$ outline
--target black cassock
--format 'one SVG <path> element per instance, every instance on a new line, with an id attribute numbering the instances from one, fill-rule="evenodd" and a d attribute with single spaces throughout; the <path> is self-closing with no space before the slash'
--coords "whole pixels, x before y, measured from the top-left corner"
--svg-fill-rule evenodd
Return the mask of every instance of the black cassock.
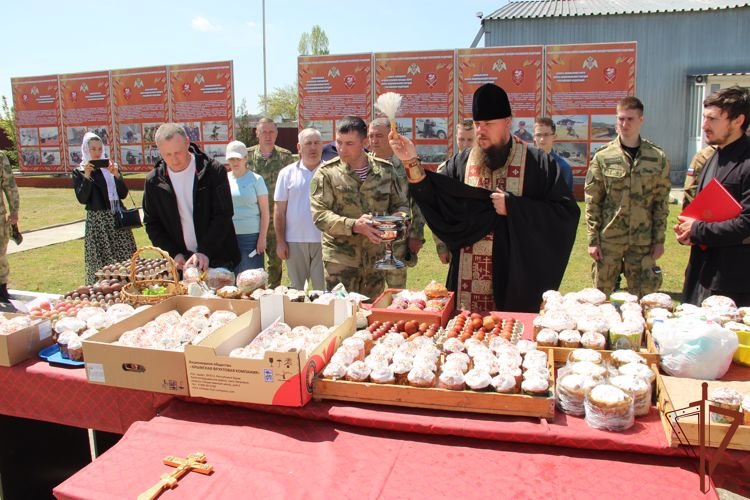
<path id="1" fill-rule="evenodd" d="M 493 230 L 492 269 L 495 310 L 526 312 L 535 312 L 539 310 L 542 295 L 546 290 L 559 289 L 575 239 L 580 210 L 554 160 L 537 148 L 528 147 L 522 197 L 509 194 L 506 199 L 507 216 L 497 215 L 490 197 L 491 191 L 466 185 L 462 182 L 470 150 L 465 150 L 448 161 L 443 175 L 429 172 L 423 181 L 409 186 L 410 193 L 417 202 L 429 227 L 451 250 L 452 255 L 446 287 L 457 292 L 460 248 L 472 245 Z"/>

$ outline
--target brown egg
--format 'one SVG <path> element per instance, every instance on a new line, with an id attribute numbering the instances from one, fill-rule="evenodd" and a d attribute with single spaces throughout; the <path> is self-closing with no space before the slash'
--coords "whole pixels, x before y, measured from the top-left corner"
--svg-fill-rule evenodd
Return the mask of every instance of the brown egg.
<path id="1" fill-rule="evenodd" d="M 423 333 L 426 332 L 429 327 L 428 323 L 424 322 L 420 324 L 419 324 L 418 328 L 419 332 Z"/>
<path id="2" fill-rule="evenodd" d="M 478 313 L 471 313 L 470 316 L 471 319 L 482 319 L 482 316 Z"/>
<path id="3" fill-rule="evenodd" d="M 404 328 L 404 332 L 410 335 L 414 333 L 418 330 L 419 324 L 418 326 L 417 322 L 412 320 L 405 323 Z"/>
<path id="4" fill-rule="evenodd" d="M 485 329 L 491 330 L 495 325 L 496 324 L 494 319 L 490 316 L 485 316 L 483 319 L 483 325 Z"/>
<path id="5" fill-rule="evenodd" d="M 483 321 L 481 317 L 476 317 L 471 320 L 472 329 L 475 330 L 479 329 L 483 325 Z"/>

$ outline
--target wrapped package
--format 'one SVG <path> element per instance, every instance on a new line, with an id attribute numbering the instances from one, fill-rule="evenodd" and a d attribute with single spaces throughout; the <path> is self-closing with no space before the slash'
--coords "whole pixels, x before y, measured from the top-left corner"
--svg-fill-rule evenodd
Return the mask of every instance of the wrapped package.
<path id="1" fill-rule="evenodd" d="M 655 326 L 653 332 L 654 339 L 661 357 L 660 366 L 669 375 L 707 380 L 715 380 L 722 377 L 729 368 L 734 354 L 738 346 L 738 339 L 736 334 L 716 323 L 709 323 L 693 317 L 669 319 Z"/>
<path id="2" fill-rule="evenodd" d="M 220 289 L 225 286 L 231 286 L 235 284 L 235 274 L 231 271 L 225 268 L 209 268 L 206 274 L 205 281 L 208 287 L 214 290 Z"/>
<path id="3" fill-rule="evenodd" d="M 587 393 L 584 401 L 585 415 L 585 420 L 588 425 L 593 428 L 612 431 L 624 431 L 634 426 L 634 409 L 633 398 L 620 388 L 607 384 L 602 384 L 594 387 Z"/>
<path id="4" fill-rule="evenodd" d="M 245 294 L 249 294 L 259 288 L 265 288 L 268 279 L 268 275 L 264 269 L 261 268 L 257 269 L 251 269 L 241 272 L 236 278 L 236 286 Z"/>

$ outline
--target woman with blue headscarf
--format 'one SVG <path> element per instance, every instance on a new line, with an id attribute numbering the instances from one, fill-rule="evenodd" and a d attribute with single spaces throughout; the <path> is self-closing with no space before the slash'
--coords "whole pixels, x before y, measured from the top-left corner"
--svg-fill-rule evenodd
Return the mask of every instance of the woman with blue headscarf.
<path id="1" fill-rule="evenodd" d="M 82 160 L 79 167 L 72 172 L 76 195 L 79 202 L 86 205 L 86 216 L 84 245 L 85 255 L 86 284 L 94 284 L 97 280 L 95 273 L 104 266 L 131 258 L 136 249 L 135 239 L 130 229 L 116 229 L 113 214 L 119 207 L 122 199 L 128 194 L 128 190 L 120 173 L 117 163 L 110 160 L 108 168 L 96 168 L 91 161 L 104 158 L 104 146 L 100 137 L 88 131 L 85 135 L 81 146 Z"/>

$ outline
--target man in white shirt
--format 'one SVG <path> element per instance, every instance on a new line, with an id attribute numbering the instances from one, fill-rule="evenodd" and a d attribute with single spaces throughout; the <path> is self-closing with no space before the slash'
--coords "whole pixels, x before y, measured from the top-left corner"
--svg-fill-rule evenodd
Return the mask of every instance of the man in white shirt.
<path id="1" fill-rule="evenodd" d="M 310 182 L 315 172 L 320 165 L 323 145 L 320 132 L 313 128 L 306 128 L 299 133 L 297 146 L 300 154 L 300 160 L 285 167 L 279 172 L 274 194 L 274 226 L 277 244 L 276 251 L 279 258 L 287 261 L 287 269 L 292 288 L 304 291 L 306 282 L 310 279 L 313 290 L 325 290 L 322 255 L 321 234 L 313 222 L 310 205 Z"/>
<path id="2" fill-rule="evenodd" d="M 241 259 L 232 220 L 233 211 L 230 188 L 225 167 L 209 157 L 194 144 L 190 143 L 184 128 L 177 123 L 165 123 L 159 127 L 155 135 L 155 141 L 162 159 L 146 177 L 143 196 L 144 226 L 152 244 L 166 251 L 175 261 L 178 268 L 195 267 L 204 270 L 209 267 L 224 267 L 232 270 Z"/>

